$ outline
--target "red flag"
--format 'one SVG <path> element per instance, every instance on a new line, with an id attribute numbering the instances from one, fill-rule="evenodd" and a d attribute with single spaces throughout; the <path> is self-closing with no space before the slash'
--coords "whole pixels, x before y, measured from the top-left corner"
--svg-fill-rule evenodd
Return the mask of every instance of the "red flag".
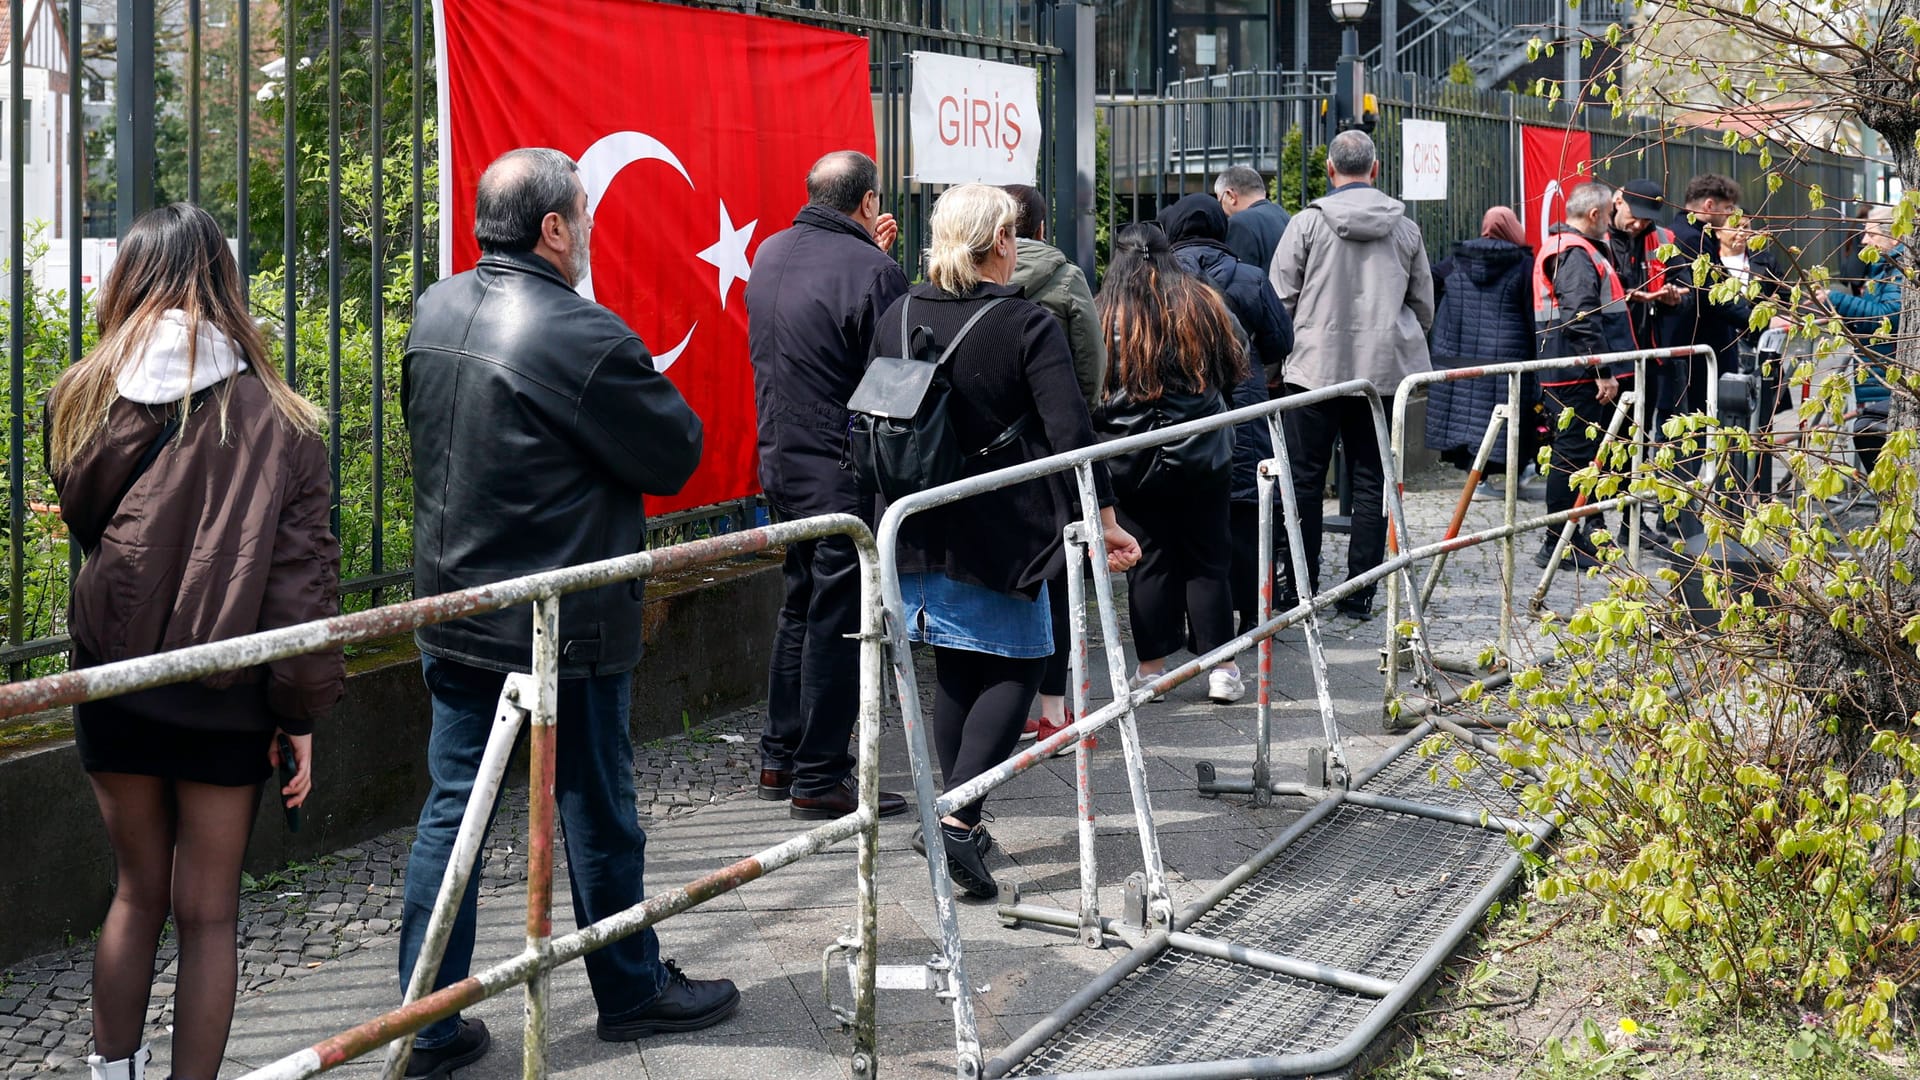
<path id="1" fill-rule="evenodd" d="M 758 491 L 755 415 L 743 293 L 758 243 L 787 226 L 805 201 L 804 176 L 817 157 L 837 149 L 875 150 L 866 40 L 774 19 L 627 0 L 439 0 L 444 274 L 471 268 L 479 254 L 471 229 L 478 176 L 497 155 L 521 146 L 551 146 L 579 160 L 594 216 L 591 275 L 582 288 L 629 323 L 705 423 L 703 464 L 680 495 L 649 502 L 654 513 L 739 498 Z M 564 63 L 528 62 L 533 48 Z"/>
<path id="2" fill-rule="evenodd" d="M 1591 138 L 1589 133 L 1544 127 L 1522 126 L 1522 188 L 1525 198 L 1521 213 L 1529 242 L 1537 251 L 1548 227 L 1564 219 L 1565 194 L 1573 188 L 1591 180 Z"/>

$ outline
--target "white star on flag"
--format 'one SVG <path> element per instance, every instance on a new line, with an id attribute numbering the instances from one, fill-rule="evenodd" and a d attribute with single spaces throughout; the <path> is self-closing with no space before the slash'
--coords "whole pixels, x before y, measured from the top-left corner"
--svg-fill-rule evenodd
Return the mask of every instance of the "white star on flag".
<path id="1" fill-rule="evenodd" d="M 718 293 L 724 311 L 731 287 L 736 280 L 743 282 L 750 280 L 751 267 L 747 257 L 747 250 L 758 219 L 735 229 L 723 200 L 720 205 L 720 235 L 716 243 L 698 254 L 698 258 L 716 267 L 718 271 Z"/>

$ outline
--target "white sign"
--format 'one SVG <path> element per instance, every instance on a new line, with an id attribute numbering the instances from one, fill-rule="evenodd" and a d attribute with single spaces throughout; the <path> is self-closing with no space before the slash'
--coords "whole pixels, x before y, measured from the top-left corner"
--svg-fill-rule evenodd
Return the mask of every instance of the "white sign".
<path id="1" fill-rule="evenodd" d="M 1448 167 L 1446 125 L 1442 122 L 1407 119 L 1402 121 L 1402 199 L 1406 201 L 1446 200 Z"/>
<path id="2" fill-rule="evenodd" d="M 1041 134 L 1041 122 L 1035 69 L 934 53 L 913 52 L 911 135 L 913 147 L 913 178 L 923 184 L 981 182 L 996 184 L 1035 183 Z"/>
<path id="3" fill-rule="evenodd" d="M 1195 62 L 1198 67 L 1213 67 L 1217 61 L 1217 35 L 1207 34 L 1196 34 L 1195 39 Z"/>

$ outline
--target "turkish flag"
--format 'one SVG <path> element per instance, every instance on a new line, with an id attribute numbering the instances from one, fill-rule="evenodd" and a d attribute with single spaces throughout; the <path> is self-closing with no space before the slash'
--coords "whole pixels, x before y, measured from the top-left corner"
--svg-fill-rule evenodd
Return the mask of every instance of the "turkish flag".
<path id="1" fill-rule="evenodd" d="M 654 513 L 739 498 L 758 492 L 756 423 L 744 296 L 754 250 L 769 235 L 787 227 L 805 201 L 805 173 L 821 155 L 841 148 L 875 152 L 866 39 L 767 17 L 714 12 L 632 0 L 436 0 L 439 22 L 443 237 L 442 274 L 471 269 L 479 256 L 472 230 L 478 177 L 497 155 L 522 146 L 551 146 L 579 160 L 594 219 L 591 275 L 580 287 L 631 325 L 705 423 L 703 464 L 678 496 L 648 501 Z"/>
<path id="2" fill-rule="evenodd" d="M 1525 200 L 1521 213 L 1530 245 L 1537 251 L 1548 228 L 1564 219 L 1565 194 L 1580 184 L 1591 181 L 1591 135 L 1585 132 L 1534 126 L 1522 126 L 1522 188 Z"/>

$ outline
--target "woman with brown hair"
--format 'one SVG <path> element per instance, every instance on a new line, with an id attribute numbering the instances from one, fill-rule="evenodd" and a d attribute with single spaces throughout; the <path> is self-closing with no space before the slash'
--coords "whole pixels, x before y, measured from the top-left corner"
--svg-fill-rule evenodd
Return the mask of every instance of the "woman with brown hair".
<path id="1" fill-rule="evenodd" d="M 71 537 L 88 556 L 73 583 L 69 619 L 76 668 L 123 660 L 332 616 L 336 611 L 338 544 L 329 527 L 331 489 L 320 413 L 284 382 L 247 310 L 243 280 L 219 227 L 205 211 L 183 202 L 145 213 L 131 226 L 100 298 L 100 343 L 57 382 L 48 404 L 48 463 Z M 84 704 L 73 709 L 78 747 L 116 858 L 116 886 L 93 961 L 93 1078 L 140 1080 L 150 1053 L 142 1040 L 159 937 L 170 915 L 180 937 L 171 1075 L 181 1080 L 211 1080 L 219 1069 L 229 1031 L 237 978 L 235 937 L 241 862 L 264 784 L 279 763 L 278 736 L 292 748 L 293 777 L 280 791 L 287 806 L 299 806 L 311 792 L 312 726 L 338 701 L 344 681 L 343 655 L 337 649 Z"/>
<path id="2" fill-rule="evenodd" d="M 1139 661 L 1131 683 L 1138 688 L 1162 676 L 1169 656 L 1185 643 L 1189 627 L 1195 652 L 1208 652 L 1232 639 L 1234 612 L 1229 582 L 1232 548 L 1229 484 L 1234 441 L 1233 428 L 1225 427 L 1110 462 L 1121 526 L 1140 540 L 1142 556 L 1128 574 L 1130 618 Z M 1180 267 L 1160 226 L 1146 222 L 1125 227 L 1116 238 L 1115 255 L 1097 302 L 1109 351 L 1108 394 L 1096 417 L 1096 428 L 1109 440 L 1224 413 L 1228 394 L 1248 373 L 1246 351 L 1233 317 L 1213 287 Z M 1208 699 L 1226 705 L 1246 694 L 1237 664 L 1229 658 L 1209 674 Z"/>

